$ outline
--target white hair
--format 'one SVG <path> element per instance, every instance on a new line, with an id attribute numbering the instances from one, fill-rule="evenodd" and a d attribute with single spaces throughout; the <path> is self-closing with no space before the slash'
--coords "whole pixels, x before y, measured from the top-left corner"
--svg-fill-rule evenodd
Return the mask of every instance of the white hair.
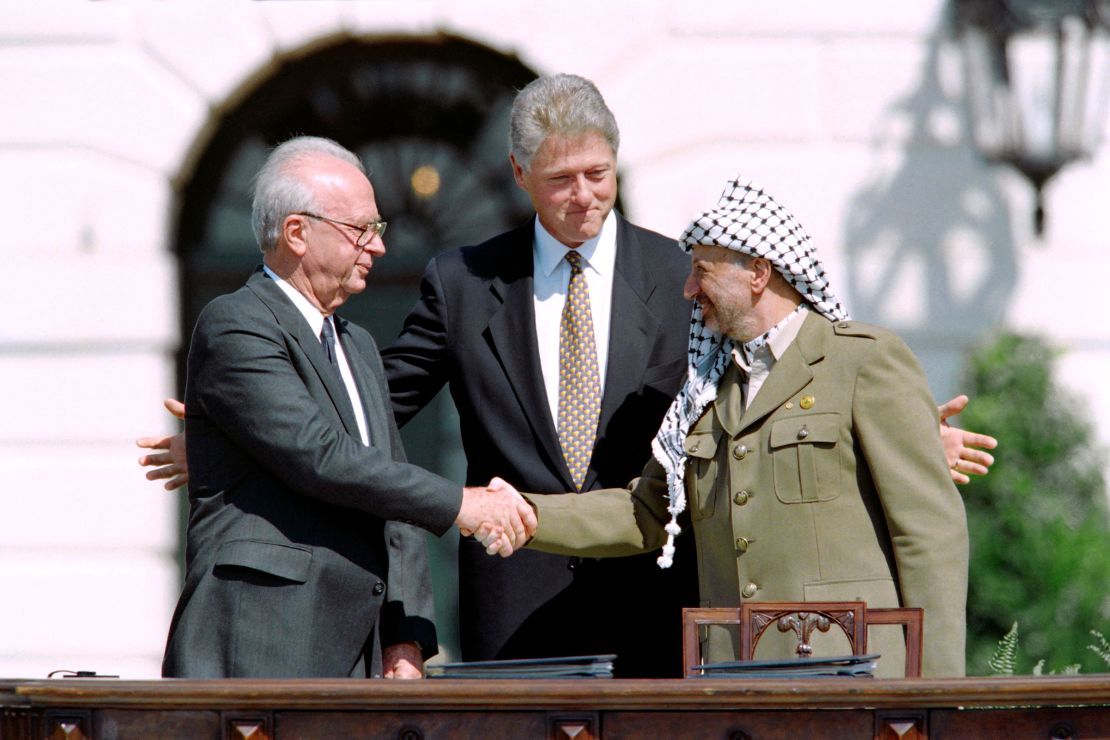
<path id="1" fill-rule="evenodd" d="M 314 192 L 299 172 L 300 165 L 315 157 L 328 156 L 351 164 L 365 174 L 365 167 L 356 155 L 331 139 L 312 136 L 297 136 L 282 143 L 273 150 L 255 179 L 252 209 L 252 228 L 260 250 L 265 253 L 273 250 L 276 246 L 285 217 L 293 213 L 314 211 L 318 208 Z"/>

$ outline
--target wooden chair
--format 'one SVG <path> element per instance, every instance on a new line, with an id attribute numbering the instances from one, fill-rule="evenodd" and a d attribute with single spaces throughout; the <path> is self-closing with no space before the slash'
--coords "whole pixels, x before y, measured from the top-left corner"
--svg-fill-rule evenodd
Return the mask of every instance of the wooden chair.
<path id="1" fill-rule="evenodd" d="M 799 658 L 812 657 L 812 648 L 809 643 L 815 629 L 826 633 L 834 624 L 843 631 L 850 643 L 853 655 L 867 654 L 867 627 L 874 625 L 904 625 L 906 641 L 905 673 L 906 677 L 920 677 L 921 670 L 923 609 L 917 608 L 867 608 L 865 602 L 847 601 L 837 602 L 745 602 L 738 608 L 683 608 L 683 655 L 686 678 L 698 675 L 697 666 L 701 664 L 701 627 L 708 625 L 735 625 L 739 627 L 740 637 L 739 660 L 752 660 L 757 644 L 767 628 L 773 623 L 782 632 L 794 632 L 797 639 L 796 653 Z"/>

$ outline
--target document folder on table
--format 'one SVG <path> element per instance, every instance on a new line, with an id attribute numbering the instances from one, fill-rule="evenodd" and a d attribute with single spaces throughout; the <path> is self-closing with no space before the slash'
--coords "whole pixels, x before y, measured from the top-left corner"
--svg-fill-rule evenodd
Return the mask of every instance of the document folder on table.
<path id="1" fill-rule="evenodd" d="M 614 655 L 594 655 L 528 659 L 462 662 L 427 665 L 426 670 L 427 678 L 459 678 L 504 679 L 534 678 L 541 679 L 586 678 L 612 678 Z"/>
<path id="2" fill-rule="evenodd" d="M 776 660 L 759 660 L 733 661 L 705 664 L 695 667 L 700 673 L 695 677 L 718 678 L 803 678 L 826 677 L 872 677 L 878 663 L 879 654 L 869 654 L 823 658 L 800 658 Z"/>

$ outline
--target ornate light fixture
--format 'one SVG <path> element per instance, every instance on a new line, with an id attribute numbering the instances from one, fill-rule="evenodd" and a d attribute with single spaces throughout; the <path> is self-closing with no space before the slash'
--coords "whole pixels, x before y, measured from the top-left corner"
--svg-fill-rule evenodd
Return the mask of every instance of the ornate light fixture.
<path id="1" fill-rule="evenodd" d="M 1110 0 L 953 0 L 955 31 L 963 49 L 973 137 L 978 150 L 988 161 L 1009 163 L 1025 175 L 1036 190 L 1035 228 L 1038 235 L 1043 233 L 1044 213 L 1042 190 L 1049 179 L 1071 161 L 1090 156 L 1100 143 L 1110 85 Z"/>

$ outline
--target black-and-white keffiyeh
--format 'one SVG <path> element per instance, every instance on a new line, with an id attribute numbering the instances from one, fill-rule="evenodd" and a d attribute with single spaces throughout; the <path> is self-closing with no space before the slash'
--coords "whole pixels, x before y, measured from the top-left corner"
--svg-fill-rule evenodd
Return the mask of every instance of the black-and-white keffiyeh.
<path id="1" fill-rule="evenodd" d="M 720 246 L 752 256 L 767 259 L 816 311 L 833 321 L 849 317 L 831 290 L 825 272 L 805 231 L 790 214 L 753 182 L 738 176 L 728 183 L 716 207 L 696 218 L 683 233 L 678 245 L 689 254 L 695 245 Z M 670 520 L 666 526 L 667 541 L 657 562 L 664 569 L 673 564 L 674 539 L 681 531 L 676 519 L 686 508 L 684 481 L 686 458 L 684 443 L 689 430 L 717 395 L 718 384 L 730 361 L 735 341 L 706 326 L 701 306 L 695 303 L 692 313 L 686 380 L 668 411 L 653 442 L 653 454 L 667 473 Z"/>

